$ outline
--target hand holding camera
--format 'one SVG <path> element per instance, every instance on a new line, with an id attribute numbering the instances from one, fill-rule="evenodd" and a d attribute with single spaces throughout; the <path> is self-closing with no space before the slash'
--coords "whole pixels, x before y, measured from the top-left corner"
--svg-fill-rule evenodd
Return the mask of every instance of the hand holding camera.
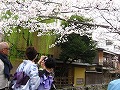
<path id="1" fill-rule="evenodd" d="M 38 64 L 44 69 L 45 68 L 44 61 L 46 57 L 47 59 L 47 56 L 41 56 L 39 62 L 38 60 Z"/>

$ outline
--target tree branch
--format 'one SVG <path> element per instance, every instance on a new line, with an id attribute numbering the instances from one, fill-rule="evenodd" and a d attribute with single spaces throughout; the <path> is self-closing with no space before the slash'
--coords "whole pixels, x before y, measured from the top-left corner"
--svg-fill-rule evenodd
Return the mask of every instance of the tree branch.
<path id="1" fill-rule="evenodd" d="M 112 29 L 114 28 L 107 25 L 102 25 L 89 23 L 76 21 L 63 19 L 63 18 L 55 16 L 42 16 L 38 15 L 39 17 L 46 18 L 50 18 L 62 20 L 70 23 L 74 23 L 86 25 L 97 27 L 107 28 Z M 114 29 L 116 29 L 115 27 Z"/>

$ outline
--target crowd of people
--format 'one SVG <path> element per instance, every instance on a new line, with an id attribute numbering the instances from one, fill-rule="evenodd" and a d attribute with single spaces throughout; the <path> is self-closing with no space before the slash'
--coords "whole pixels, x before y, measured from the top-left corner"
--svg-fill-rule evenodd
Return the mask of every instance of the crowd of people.
<path id="1" fill-rule="evenodd" d="M 53 84 L 54 78 L 54 69 L 56 64 L 53 58 L 52 58 L 45 56 L 41 56 L 39 60 L 38 59 L 38 53 L 35 47 L 31 46 L 27 47 L 25 53 L 26 58 L 23 61 L 18 67 L 14 75 L 13 74 L 13 79 L 11 81 L 9 85 L 8 82 L 10 79 L 10 71 L 13 67 L 9 59 L 8 60 L 8 56 L 10 48 L 9 44 L 6 42 L 0 42 L 0 90 L 7 90 L 5 89 L 12 90 L 50 90 Z"/>

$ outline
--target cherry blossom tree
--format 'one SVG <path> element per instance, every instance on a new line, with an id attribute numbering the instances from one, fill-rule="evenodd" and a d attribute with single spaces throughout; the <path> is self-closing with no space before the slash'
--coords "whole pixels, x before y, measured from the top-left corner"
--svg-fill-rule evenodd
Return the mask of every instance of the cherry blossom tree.
<path id="1" fill-rule="evenodd" d="M 97 28 L 100 28 L 98 27 L 104 28 L 106 29 L 104 33 L 101 34 L 108 33 L 116 33 L 115 36 L 119 36 L 120 32 L 119 27 L 120 29 L 120 9 L 119 5 L 120 1 L 116 0 L 72 0 L 0 0 L 1 2 L 0 1 L 1 23 L 1 27 L 3 31 L 7 33 L 7 32 L 12 33 L 11 27 L 21 26 L 24 28 L 29 28 L 30 32 L 33 32 L 38 31 L 38 36 L 45 35 L 45 32 L 54 31 L 53 35 L 54 34 L 61 34 L 61 37 L 65 35 L 66 34 L 73 32 L 76 32 L 76 26 L 80 26 L 81 29 L 77 29 L 77 33 L 79 33 L 82 35 L 86 34 L 86 31 L 88 35 L 88 32 L 91 33 L 96 30 L 102 30 Z M 74 18 L 75 19 L 70 20 L 70 17 L 73 15 L 83 16 L 85 17 L 93 20 L 86 22 L 79 21 Z M 61 26 L 61 21 L 69 22 L 71 25 L 71 27 L 67 27 L 63 28 L 65 26 Z M 91 26 L 94 28 L 89 28 L 86 30 L 83 29 L 84 26 Z M 113 37 L 116 39 L 119 37 Z"/>

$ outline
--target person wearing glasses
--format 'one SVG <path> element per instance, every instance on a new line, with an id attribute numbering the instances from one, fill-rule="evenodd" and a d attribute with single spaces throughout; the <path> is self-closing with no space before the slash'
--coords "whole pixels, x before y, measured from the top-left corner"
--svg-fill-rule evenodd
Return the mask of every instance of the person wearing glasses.
<path id="1" fill-rule="evenodd" d="M 6 42 L 0 42 L 0 90 L 5 90 L 5 88 L 9 86 L 7 86 L 8 84 L 8 82 L 10 78 L 10 70 L 13 68 L 11 63 L 9 59 L 8 60 L 9 49 L 10 51 L 9 44 Z"/>

